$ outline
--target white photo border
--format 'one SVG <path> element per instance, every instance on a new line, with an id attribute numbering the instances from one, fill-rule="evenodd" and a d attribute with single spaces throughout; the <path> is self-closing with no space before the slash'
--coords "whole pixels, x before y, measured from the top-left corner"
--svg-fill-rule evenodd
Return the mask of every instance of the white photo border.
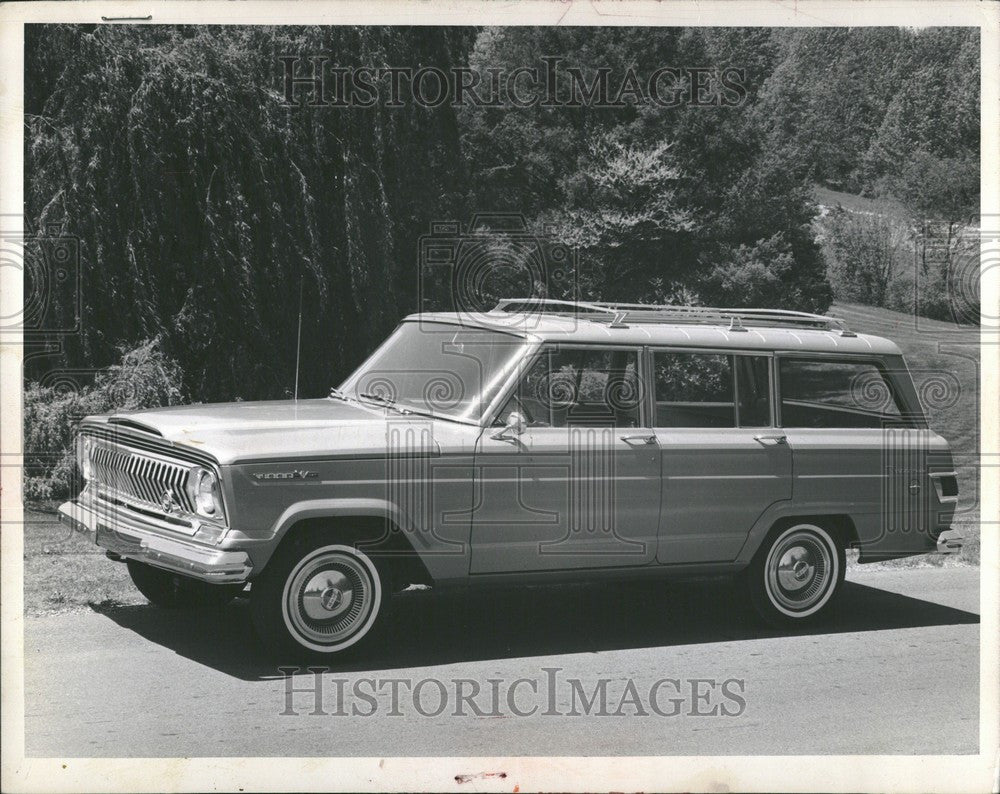
<path id="1" fill-rule="evenodd" d="M 375 791 L 379 790 L 442 791 L 456 788 L 456 775 L 503 771 L 505 776 L 482 776 L 463 786 L 474 791 L 793 791 L 981 792 L 1000 789 L 1000 538 L 995 531 L 983 532 L 981 552 L 980 715 L 978 756 L 832 756 L 409 758 L 25 758 L 23 632 L 23 537 L 17 530 L 0 532 L 2 637 L 2 790 L 6 791 Z M 326 2 L 131 0 L 127 2 L 47 2 L 0 4 L 0 214 L 23 214 L 23 25 L 43 22 L 101 23 L 103 18 L 153 17 L 147 24 L 336 25 L 380 24 L 452 25 L 873 26 L 973 26 L 981 29 L 981 212 L 984 217 L 1000 218 L 1000 3 L 971 0 L 822 2 L 651 2 L 575 0 L 490 3 L 461 0 L 428 3 L 403 0 Z M 4 341 L 0 350 L 0 449 L 16 458 L 21 452 L 21 345 Z M 982 332 L 981 453 L 983 462 L 998 455 L 1000 347 L 988 328 Z M 5 465 L 2 470 L 2 524 L 22 526 L 21 468 Z M 981 466 L 982 525 L 995 530 L 1000 512 L 1000 467 Z M 0 271 L 0 317 L 22 310 L 21 274 Z M 982 272 L 981 297 L 984 316 L 1000 317 L 1000 268 Z M 927 670 L 948 685 L 948 670 Z"/>

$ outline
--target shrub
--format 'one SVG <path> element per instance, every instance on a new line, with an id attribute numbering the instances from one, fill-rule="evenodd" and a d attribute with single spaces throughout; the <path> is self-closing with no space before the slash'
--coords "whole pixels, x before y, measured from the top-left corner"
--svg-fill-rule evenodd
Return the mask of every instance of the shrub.
<path id="1" fill-rule="evenodd" d="M 828 242 L 827 249 L 830 280 L 837 299 L 888 308 L 890 293 L 906 266 L 908 237 L 911 232 L 906 224 L 892 216 L 851 212 L 838 208 L 827 218 Z"/>
<path id="2" fill-rule="evenodd" d="M 158 338 L 143 342 L 139 347 L 129 351 L 122 350 L 121 363 L 112 366 L 98 376 L 95 383 L 95 390 L 106 398 L 110 410 L 131 410 L 177 404 L 183 397 L 180 386 L 182 375 L 179 365 L 163 353 Z"/>
<path id="3" fill-rule="evenodd" d="M 819 233 L 824 245 L 830 280 L 837 300 L 861 303 L 941 320 L 977 324 L 979 313 L 979 234 L 976 228 L 955 223 L 925 221 L 917 223 L 895 215 L 848 211 L 837 207 L 818 225 Z"/>
<path id="4" fill-rule="evenodd" d="M 752 245 L 742 245 L 724 250 L 713 264 L 702 287 L 706 295 L 717 306 L 748 306 L 768 308 L 786 308 L 790 305 L 796 308 L 808 308 L 806 298 L 790 285 L 790 276 L 795 267 L 795 259 L 790 247 L 779 233 L 768 239 L 758 241 Z"/>
<path id="5" fill-rule="evenodd" d="M 910 292 L 902 298 L 906 306 L 912 306 L 914 312 L 934 319 L 978 325 L 980 314 L 980 237 L 979 228 L 944 222 L 936 223 L 925 222 L 914 237 L 911 249 L 912 263 L 909 268 L 907 286 Z"/>
<path id="6" fill-rule="evenodd" d="M 24 417 L 24 502 L 46 501 L 65 497 L 72 491 L 75 478 L 75 464 L 72 445 L 76 426 L 82 417 L 105 410 L 100 394 L 88 387 L 78 391 L 69 391 L 30 383 L 25 388 L 23 405 Z"/>
<path id="7" fill-rule="evenodd" d="M 97 376 L 93 385 L 71 390 L 26 383 L 23 404 L 24 432 L 24 501 L 35 503 L 67 498 L 76 490 L 78 481 L 74 445 L 75 431 L 81 419 L 87 415 L 176 404 L 183 399 L 180 367 L 160 349 L 160 339 L 146 340 L 133 350 L 121 350 L 121 360 Z"/>

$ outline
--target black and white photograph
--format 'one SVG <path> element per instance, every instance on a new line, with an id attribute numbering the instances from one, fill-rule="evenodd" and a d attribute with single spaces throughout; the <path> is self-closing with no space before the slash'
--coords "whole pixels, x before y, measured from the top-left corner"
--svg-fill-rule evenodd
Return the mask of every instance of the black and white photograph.
<path id="1" fill-rule="evenodd" d="M 998 170 L 1000 5 L 967 3 L 389 3 L 0 3 L 0 292 L 4 791 L 998 791 L 998 760 L 998 374 L 1000 370 L 1000 174 Z"/>

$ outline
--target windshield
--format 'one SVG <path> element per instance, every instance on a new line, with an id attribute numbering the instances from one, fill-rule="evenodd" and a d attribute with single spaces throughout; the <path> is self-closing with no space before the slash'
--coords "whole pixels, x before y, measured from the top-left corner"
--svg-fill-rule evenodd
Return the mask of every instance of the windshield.
<path id="1" fill-rule="evenodd" d="M 340 390 L 345 396 L 375 405 L 384 404 L 407 410 L 461 420 L 478 422 L 525 349 L 525 339 L 513 335 L 481 328 L 471 328 L 439 323 L 418 321 L 404 323 L 345 381 Z"/>

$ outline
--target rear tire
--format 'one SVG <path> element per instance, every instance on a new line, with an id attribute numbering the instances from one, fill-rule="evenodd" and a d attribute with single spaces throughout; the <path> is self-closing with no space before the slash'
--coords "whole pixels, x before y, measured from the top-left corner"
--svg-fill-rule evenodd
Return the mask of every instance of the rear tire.
<path id="1" fill-rule="evenodd" d="M 846 568 L 845 549 L 834 534 L 815 524 L 799 523 L 774 529 L 757 552 L 749 567 L 742 572 L 740 577 L 757 614 L 769 625 L 784 628 L 815 623 L 825 617 L 845 578 Z"/>
<path id="2" fill-rule="evenodd" d="M 286 659 L 343 660 L 369 651 L 378 643 L 387 620 L 391 598 L 391 581 L 383 564 L 381 570 L 368 555 L 353 546 L 331 540 L 328 532 L 319 531 L 305 535 L 280 548 L 251 587 L 250 599 L 251 617 L 255 631 L 267 650 Z"/>
<path id="3" fill-rule="evenodd" d="M 230 603 L 244 588 L 243 584 L 230 585 L 206 583 L 166 571 L 129 558 L 126 562 L 131 579 L 139 591 L 155 606 L 168 609 L 218 608 Z"/>

